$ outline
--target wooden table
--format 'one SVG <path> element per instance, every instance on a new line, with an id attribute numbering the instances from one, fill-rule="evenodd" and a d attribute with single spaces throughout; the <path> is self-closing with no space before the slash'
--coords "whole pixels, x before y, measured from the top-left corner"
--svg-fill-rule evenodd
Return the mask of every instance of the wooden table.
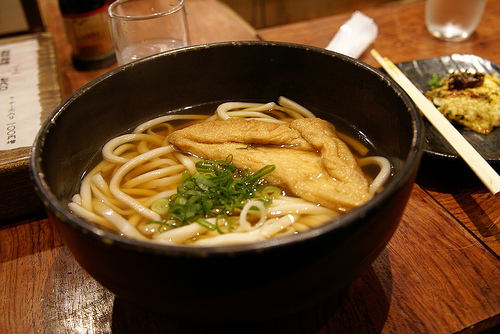
<path id="1" fill-rule="evenodd" d="M 150 314 L 115 298 L 85 273 L 73 259 L 52 229 L 44 215 L 14 222 L 0 228 L 0 274 L 2 311 L 0 315 L 0 332 L 35 333 L 97 333 L 118 332 L 147 333 L 195 333 L 220 332 L 243 333 L 475 333 L 500 325 L 500 199 L 492 196 L 472 174 L 458 166 L 446 171 L 428 161 L 424 160 L 410 200 L 399 228 L 387 247 L 367 272 L 354 282 L 341 304 L 329 301 L 297 316 L 267 323 L 236 327 L 212 328 L 201 325 L 181 323 L 163 316 Z M 396 63 L 456 53 L 472 53 L 500 64 L 500 45 L 496 27 L 500 14 L 500 1 L 489 0 L 486 12 L 476 34 L 470 40 L 460 43 L 446 43 L 433 38 L 426 32 L 424 24 L 424 2 L 407 3 L 362 11 L 374 19 L 379 27 L 379 35 L 373 47 Z M 193 43 L 227 40 L 253 40 L 257 36 L 215 0 L 187 0 Z M 293 42 L 325 47 L 348 15 L 339 15 L 287 25 L 257 31 L 261 39 Z M 55 0 L 42 0 L 41 9 L 50 18 L 49 29 L 53 34 L 60 63 L 63 92 L 65 96 L 106 70 L 81 73 L 72 69 Z M 372 65 L 377 65 L 368 53 L 360 58 Z"/>

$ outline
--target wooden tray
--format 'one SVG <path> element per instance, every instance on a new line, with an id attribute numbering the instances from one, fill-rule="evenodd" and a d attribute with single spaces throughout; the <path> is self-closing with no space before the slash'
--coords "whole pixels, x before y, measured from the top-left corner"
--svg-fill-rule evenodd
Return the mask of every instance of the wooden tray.
<path id="1" fill-rule="evenodd" d="M 27 215 L 31 215 L 43 210 L 43 206 L 34 191 L 29 174 L 29 159 L 31 147 L 20 147 L 9 150 L 0 150 L 0 223 L 4 223 L 12 219 Z M 57 63 L 51 34 L 47 33 L 39 33 L 41 34 L 25 35 L 16 37 L 1 39 L 0 45 L 15 43 L 31 39 L 35 39 L 39 42 L 38 56 L 39 78 L 38 92 L 41 109 L 40 119 L 42 123 L 61 102 L 61 91 L 58 79 Z M 21 109 L 16 112 L 22 112 Z"/>

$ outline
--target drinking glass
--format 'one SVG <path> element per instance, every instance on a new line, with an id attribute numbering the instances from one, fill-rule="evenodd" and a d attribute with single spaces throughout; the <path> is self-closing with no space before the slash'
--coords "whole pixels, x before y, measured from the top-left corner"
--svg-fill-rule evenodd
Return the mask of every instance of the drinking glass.
<path id="1" fill-rule="evenodd" d="M 482 17 L 487 0 L 426 0 L 426 25 L 429 33 L 438 38 L 450 41 L 461 41 L 469 37 L 476 29 Z"/>
<path id="2" fill-rule="evenodd" d="M 122 65 L 147 56 L 182 47 L 188 46 L 190 42 L 186 13 L 184 5 L 184 0 L 117 0 L 109 6 L 108 11 L 111 21 L 111 27 L 115 49 L 118 65 Z"/>

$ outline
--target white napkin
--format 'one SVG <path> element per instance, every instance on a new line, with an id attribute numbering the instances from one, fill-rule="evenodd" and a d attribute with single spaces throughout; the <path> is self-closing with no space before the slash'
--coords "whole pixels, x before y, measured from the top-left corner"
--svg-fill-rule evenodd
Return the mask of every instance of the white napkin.
<path id="1" fill-rule="evenodd" d="M 359 11 L 356 11 L 349 20 L 344 23 L 326 48 L 326 49 L 344 54 L 354 58 L 358 58 L 376 38 L 378 34 L 378 27 L 374 22 L 374 20 Z"/>

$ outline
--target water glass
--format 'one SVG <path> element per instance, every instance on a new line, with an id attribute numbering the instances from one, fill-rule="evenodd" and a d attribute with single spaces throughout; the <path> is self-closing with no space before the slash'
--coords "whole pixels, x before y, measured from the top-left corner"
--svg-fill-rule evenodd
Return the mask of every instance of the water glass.
<path id="1" fill-rule="evenodd" d="M 178 48 L 188 46 L 190 42 L 186 13 L 184 5 L 184 0 L 119 0 L 114 2 L 109 6 L 108 11 L 111 21 L 111 27 L 118 65 L 122 65 L 144 57 Z"/>
<path id="2" fill-rule="evenodd" d="M 432 35 L 438 38 L 450 41 L 461 41 L 469 37 L 476 29 L 482 17 L 487 0 L 427 0 L 425 16 L 427 29 Z"/>

